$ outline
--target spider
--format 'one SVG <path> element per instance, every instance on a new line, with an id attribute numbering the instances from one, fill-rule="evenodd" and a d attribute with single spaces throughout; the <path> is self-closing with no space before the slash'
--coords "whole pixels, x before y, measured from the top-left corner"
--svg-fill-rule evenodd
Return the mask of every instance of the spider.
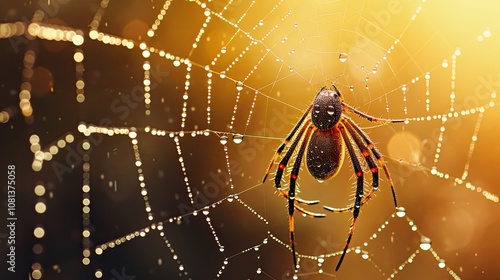
<path id="1" fill-rule="evenodd" d="M 342 165 L 346 147 L 357 179 L 354 203 L 344 208 L 335 208 L 327 206 L 322 207 L 327 210 L 336 213 L 352 212 L 352 219 L 345 245 L 341 256 L 336 267 L 336 272 L 340 267 L 347 251 L 355 229 L 355 225 L 362 205 L 368 201 L 378 189 L 379 181 L 379 166 L 383 169 L 391 189 L 395 207 L 397 207 L 396 195 L 391 177 L 388 169 L 381 154 L 366 133 L 350 118 L 344 113 L 351 112 L 371 122 L 384 124 L 404 122 L 404 119 L 386 119 L 373 117 L 356 109 L 343 101 L 342 95 L 333 83 L 333 89 L 322 88 L 302 116 L 277 149 L 268 168 L 263 180 L 263 184 L 275 163 L 293 138 L 293 141 L 279 163 L 274 180 L 277 192 L 288 201 L 290 245 L 295 269 L 297 269 L 297 255 L 295 250 L 294 213 L 295 209 L 306 217 L 318 218 L 325 217 L 325 215 L 311 212 L 302 208 L 297 204 L 308 205 L 318 204 L 319 200 L 304 200 L 296 196 L 296 184 L 303 156 L 306 151 L 305 162 L 310 175 L 320 181 L 328 180 L 338 173 Z M 282 189 L 282 179 L 284 171 L 296 150 L 298 145 L 299 147 L 290 175 L 288 194 Z M 364 194 L 364 173 L 360 160 L 364 160 L 372 175 L 371 190 Z"/>

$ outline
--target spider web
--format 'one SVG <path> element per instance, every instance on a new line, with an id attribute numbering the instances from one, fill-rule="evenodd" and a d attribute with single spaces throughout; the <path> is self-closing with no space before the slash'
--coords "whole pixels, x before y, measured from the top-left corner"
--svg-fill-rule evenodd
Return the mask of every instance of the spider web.
<path id="1" fill-rule="evenodd" d="M 218 1 L 88 1 L 84 4 L 55 0 L 33 3 L 26 1 L 8 9 L 0 28 L 2 59 L 8 61 L 2 67 L 2 134 L 9 138 L 2 148 L 3 159 L 16 164 L 26 188 L 18 189 L 20 215 L 26 234 L 18 233 L 19 274 L 36 279 L 98 278 L 107 279 L 251 279 L 364 279 L 476 278 L 493 279 L 500 271 L 491 256 L 499 249 L 495 241 L 498 200 L 494 170 L 498 161 L 495 99 L 500 73 L 493 59 L 499 27 L 494 15 L 494 5 L 457 4 L 440 1 Z M 300 268 L 294 273 L 289 243 L 286 201 L 276 195 L 272 180 L 261 183 L 271 156 L 320 89 L 335 82 L 347 104 L 376 117 L 406 119 L 406 123 L 380 126 L 350 115 L 371 136 L 385 157 L 396 187 L 400 211 L 395 211 L 386 178 L 381 183 L 381 191 L 363 208 L 346 258 L 338 273 L 334 270 L 347 235 L 351 214 L 329 214 L 323 219 L 296 218 L 296 237 Z M 324 213 L 320 205 L 341 207 L 352 202 L 354 175 L 347 159 L 340 173 L 328 182 L 317 182 L 303 169 L 299 177 L 301 198 L 322 200 L 307 210 Z"/>

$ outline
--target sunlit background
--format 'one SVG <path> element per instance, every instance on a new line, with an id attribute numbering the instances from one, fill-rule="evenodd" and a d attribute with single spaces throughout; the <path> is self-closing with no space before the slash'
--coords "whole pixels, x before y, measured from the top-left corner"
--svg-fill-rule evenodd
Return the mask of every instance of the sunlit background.
<path id="1" fill-rule="evenodd" d="M 228 0 L 196 1 L 42 0 L 38 1 L 2 1 L 0 12 L 0 147 L 2 175 L 2 221 L 7 221 L 7 165 L 16 166 L 15 274 L 2 265 L 3 279 L 294 279 L 499 279 L 500 268 L 497 256 L 500 247 L 498 168 L 500 164 L 498 110 L 494 100 L 500 87 L 498 2 L 492 1 L 318 1 L 282 0 L 264 1 Z M 402 210 L 396 212 L 387 179 L 381 172 L 380 192 L 362 208 L 350 249 L 339 271 L 334 271 L 348 233 L 352 213 L 330 214 L 320 206 L 342 207 L 352 202 L 355 180 L 348 157 L 337 177 L 320 184 L 303 167 L 298 179 L 301 198 L 322 201 L 306 209 L 328 215 L 324 219 L 309 219 L 296 214 L 295 229 L 300 268 L 294 273 L 289 243 L 287 202 L 276 193 L 273 180 L 276 164 L 264 185 L 262 179 L 274 152 L 321 88 L 335 82 L 346 103 L 372 116 L 407 120 L 403 123 L 378 125 L 349 114 L 372 139 L 386 159 Z M 8 261 L 10 230 L 0 229 L 1 263 Z M 365 189 L 370 190 L 371 176 L 365 175 Z M 282 184 L 288 185 L 289 173 Z"/>

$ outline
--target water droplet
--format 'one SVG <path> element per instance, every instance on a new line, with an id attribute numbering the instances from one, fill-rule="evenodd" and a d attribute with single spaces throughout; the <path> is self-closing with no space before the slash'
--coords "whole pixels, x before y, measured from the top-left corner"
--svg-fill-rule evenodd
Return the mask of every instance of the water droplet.
<path id="1" fill-rule="evenodd" d="M 441 268 L 445 268 L 446 266 L 445 260 L 444 259 L 440 259 L 438 263 L 438 267 Z"/>
<path id="2" fill-rule="evenodd" d="M 422 250 L 426 251 L 430 249 L 431 247 L 431 243 L 432 243 L 431 239 L 425 236 L 422 236 L 420 240 L 420 245 L 419 245 Z"/>
<path id="3" fill-rule="evenodd" d="M 319 257 L 318 259 L 318 263 L 320 263 L 320 264 L 324 262 L 324 258 L 323 257 Z"/>
<path id="4" fill-rule="evenodd" d="M 219 250 L 220 252 L 224 252 L 224 246 L 220 246 Z"/>
<path id="5" fill-rule="evenodd" d="M 396 216 L 400 217 L 400 218 L 405 216 L 406 215 L 406 211 L 404 207 L 397 207 L 396 210 Z"/>
<path id="6" fill-rule="evenodd" d="M 204 132 L 204 136 L 209 136 L 210 133 L 209 130 L 205 130 Z"/>
<path id="7" fill-rule="evenodd" d="M 322 180 L 318 179 L 318 181 L 317 179 L 318 183 L 324 183 L 324 180 Z"/>
<path id="8" fill-rule="evenodd" d="M 228 137 L 225 135 L 224 135 L 220 137 L 220 143 L 223 145 L 227 144 L 228 140 Z"/>
<path id="9" fill-rule="evenodd" d="M 223 47 L 220 52 L 224 54 L 225 52 L 226 54 L 226 47 Z"/>
<path id="10" fill-rule="evenodd" d="M 233 141 L 235 144 L 239 144 L 242 143 L 244 136 L 240 134 L 233 134 Z"/>
<path id="11" fill-rule="evenodd" d="M 365 251 L 363 251 L 361 257 L 366 260 L 367 258 L 368 260 L 369 256 L 367 252 Z"/>
<path id="12" fill-rule="evenodd" d="M 344 62 L 346 62 L 348 54 L 347 56 L 347 53 L 341 52 L 339 55 L 339 61 L 343 63 Z"/>
<path id="13" fill-rule="evenodd" d="M 229 195 L 227 199 L 228 202 L 232 202 L 234 200 L 233 195 Z"/>
<path id="14" fill-rule="evenodd" d="M 334 106 L 330 105 L 327 107 L 327 111 L 328 115 L 332 116 L 333 114 L 334 116 L 335 110 Z"/>
<path id="15" fill-rule="evenodd" d="M 221 73 L 220 71 L 220 78 L 224 79 L 226 77 L 225 72 L 226 71 L 222 71 Z"/>
<path id="16" fill-rule="evenodd" d="M 264 25 L 264 21 L 262 20 L 260 20 L 258 24 L 260 25 L 258 26 L 263 26 Z"/>
<path id="17" fill-rule="evenodd" d="M 239 81 L 237 82 L 236 83 L 236 88 L 239 92 L 240 91 L 243 89 L 243 83 Z"/>
<path id="18" fill-rule="evenodd" d="M 208 215 L 209 213 L 209 209 L 210 208 L 206 207 L 202 210 L 202 212 L 204 215 Z"/>
<path id="19" fill-rule="evenodd" d="M 448 66 L 448 62 L 445 58 L 442 63 L 442 67 L 445 68 L 449 67 Z"/>
<path id="20" fill-rule="evenodd" d="M 372 70 L 372 73 L 375 74 L 377 73 L 377 68 L 374 67 Z"/>
<path id="21" fill-rule="evenodd" d="M 354 90 L 354 86 L 350 85 L 352 86 L 349 86 L 350 91 L 352 92 Z"/>

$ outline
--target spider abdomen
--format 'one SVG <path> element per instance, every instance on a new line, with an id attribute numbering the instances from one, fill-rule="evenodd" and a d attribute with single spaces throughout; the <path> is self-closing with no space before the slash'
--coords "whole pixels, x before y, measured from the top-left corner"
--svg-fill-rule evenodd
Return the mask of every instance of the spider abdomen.
<path id="1" fill-rule="evenodd" d="M 341 133 L 337 126 L 334 126 L 330 129 L 325 131 L 317 130 L 311 136 L 307 150 L 306 163 L 309 173 L 318 180 L 326 180 L 336 175 L 342 165 L 344 157 L 344 151 L 345 149 Z"/>
<path id="2" fill-rule="evenodd" d="M 340 119 L 342 112 L 342 102 L 340 98 L 340 93 L 336 89 L 334 90 L 323 88 L 317 95 L 313 103 L 313 107 L 311 113 L 311 119 L 314 125 L 320 130 L 325 131 L 331 128 L 337 124 Z"/>

